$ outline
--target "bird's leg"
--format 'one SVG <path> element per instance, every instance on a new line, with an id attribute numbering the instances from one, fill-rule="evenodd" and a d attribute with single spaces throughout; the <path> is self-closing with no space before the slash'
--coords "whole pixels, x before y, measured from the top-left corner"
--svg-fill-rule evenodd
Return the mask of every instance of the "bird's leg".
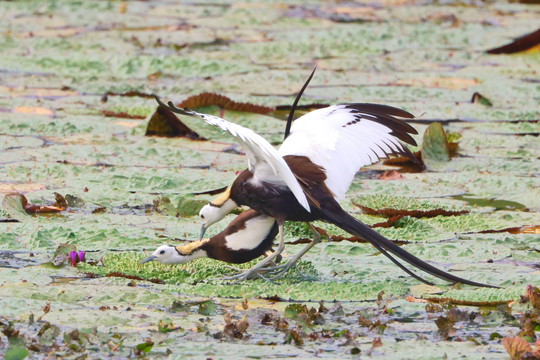
<path id="1" fill-rule="evenodd" d="M 284 249 L 284 231 L 283 229 L 284 221 L 278 221 L 279 237 L 279 243 L 278 247 L 275 252 L 271 254 L 251 268 L 241 272 L 235 275 L 224 277 L 219 278 L 214 280 L 233 280 L 240 281 L 255 277 L 259 277 L 263 280 L 273 282 L 265 277 L 260 276 L 259 271 L 265 272 L 270 270 L 266 266 L 273 261 L 276 257 L 280 255 Z M 276 268 L 271 268 L 273 271 Z"/>
<path id="2" fill-rule="evenodd" d="M 242 272 L 246 270 L 234 266 L 228 265 L 224 265 L 225 268 L 233 270 L 237 272 Z M 270 263 L 269 265 L 274 266 L 278 266 L 278 263 L 282 261 L 281 255 L 277 255 L 279 256 L 276 256 L 275 260 Z M 264 255 L 266 257 L 267 257 L 273 254 L 273 252 L 272 250 L 268 250 Z"/>
<path id="3" fill-rule="evenodd" d="M 297 254 L 284 265 L 277 266 L 273 268 L 268 268 L 268 271 L 280 270 L 275 276 L 270 279 L 274 279 L 282 275 L 288 271 L 291 267 L 295 266 L 296 270 L 305 278 L 307 278 L 299 270 L 296 265 L 297 261 L 304 255 L 315 245 L 320 242 L 321 235 L 315 228 L 314 226 L 307 222 L 308 227 L 309 227 L 313 234 L 313 238 L 311 242 L 306 246 Z"/>
<path id="4" fill-rule="evenodd" d="M 271 263 L 267 264 L 271 266 L 276 266 L 282 261 L 282 257 L 280 253 L 279 255 L 276 256 Z M 269 249 L 264 255 L 266 257 L 270 256 L 274 253 L 273 249 Z"/>

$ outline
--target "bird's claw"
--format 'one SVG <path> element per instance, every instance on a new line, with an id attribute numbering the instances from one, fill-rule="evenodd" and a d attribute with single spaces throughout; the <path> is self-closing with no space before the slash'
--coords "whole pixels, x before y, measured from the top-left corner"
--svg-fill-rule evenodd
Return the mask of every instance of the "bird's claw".
<path id="1" fill-rule="evenodd" d="M 230 269 L 237 272 L 242 272 L 245 270 L 232 266 L 228 265 L 224 265 L 225 268 Z"/>
<path id="2" fill-rule="evenodd" d="M 277 266 L 270 268 L 266 269 L 271 272 L 276 271 L 278 272 L 273 275 L 273 276 L 268 278 L 271 280 L 278 278 L 286 274 L 290 269 L 294 267 L 300 277 L 301 276 L 304 280 L 308 281 L 312 281 L 316 279 L 315 278 L 305 275 L 301 272 L 296 263 L 292 264 L 287 264 Z"/>

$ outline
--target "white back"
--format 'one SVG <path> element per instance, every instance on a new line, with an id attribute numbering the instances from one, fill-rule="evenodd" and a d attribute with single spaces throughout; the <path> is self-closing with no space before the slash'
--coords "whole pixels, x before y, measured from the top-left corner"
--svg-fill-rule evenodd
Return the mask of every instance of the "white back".
<path id="1" fill-rule="evenodd" d="M 260 214 L 260 215 L 247 220 L 245 224 L 245 228 L 232 234 L 226 236 L 226 246 L 232 250 L 250 250 L 258 246 L 263 239 L 271 230 L 276 220 L 272 217 Z M 253 243 L 255 239 L 260 239 L 261 241 Z"/>
<path id="2" fill-rule="evenodd" d="M 362 114 L 354 113 L 344 105 L 335 105 L 313 111 L 297 119 L 292 125 L 290 134 L 280 147 L 279 152 L 281 156 L 290 155 L 307 156 L 314 163 L 324 168 L 327 176 L 325 183 L 334 194 L 337 199 L 343 199 L 356 173 L 362 167 L 376 162 L 381 158 L 386 158 L 388 153 L 398 153 L 403 152 L 404 145 L 395 137 L 391 133 L 392 129 L 377 122 L 369 120 L 369 113 L 359 119 Z"/>

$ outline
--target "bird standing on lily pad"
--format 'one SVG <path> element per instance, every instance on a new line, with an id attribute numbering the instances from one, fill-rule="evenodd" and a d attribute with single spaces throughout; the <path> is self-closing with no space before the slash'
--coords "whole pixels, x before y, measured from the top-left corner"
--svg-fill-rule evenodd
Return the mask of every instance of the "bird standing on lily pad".
<path id="1" fill-rule="evenodd" d="M 278 276 L 290 268 L 321 238 L 315 231 L 312 242 L 284 266 L 274 267 L 267 265 L 284 250 L 283 224 L 286 220 L 308 222 L 319 220 L 331 223 L 356 236 L 366 240 L 408 274 L 425 283 L 431 284 L 396 260 L 391 254 L 429 274 L 453 283 L 462 283 L 477 286 L 489 286 L 452 275 L 437 268 L 412 255 L 350 215 L 340 207 L 338 200 L 343 198 L 358 169 L 391 155 L 402 155 L 413 158 L 412 154 L 402 142 L 417 145 L 411 134 L 418 134 L 414 128 L 399 118 L 413 118 L 412 114 L 400 109 L 384 105 L 355 103 L 335 105 L 313 111 L 297 119 L 292 126 L 290 134 L 277 151 L 262 137 L 251 130 L 215 116 L 199 113 L 187 108 L 179 109 L 170 101 L 167 106 L 156 97 L 159 104 L 178 114 L 199 118 L 227 132 L 237 140 L 244 149 L 248 158 L 248 168 L 239 175 L 225 192 L 203 208 L 200 214 L 204 221 L 201 237 L 208 226 L 220 220 L 236 207 L 244 205 L 275 219 L 278 225 L 279 245 L 275 252 L 248 270 L 227 278 L 241 280 L 278 270 Z"/>

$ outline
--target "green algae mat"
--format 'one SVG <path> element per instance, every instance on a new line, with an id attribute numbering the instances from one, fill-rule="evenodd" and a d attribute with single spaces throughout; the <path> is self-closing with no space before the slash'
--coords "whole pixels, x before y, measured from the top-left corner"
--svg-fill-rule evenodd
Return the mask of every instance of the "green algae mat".
<path id="1" fill-rule="evenodd" d="M 540 358 L 540 343 L 534 344 L 540 333 L 540 123 L 539 48 L 494 56 L 485 52 L 538 29 L 539 6 L 515 2 L 393 1 L 379 2 L 257 1 L 123 2 L 65 1 L 0 2 L 0 355 L 7 359 L 40 358 L 177 358 L 216 359 L 261 358 L 500 359 Z M 416 115 L 417 140 L 427 166 L 422 172 L 396 163 L 376 164 L 359 171 L 342 206 L 358 218 L 418 257 L 461 277 L 502 287 L 494 290 L 452 285 L 436 280 L 437 287 L 424 285 L 406 275 L 372 247 L 328 224 L 316 223 L 324 239 L 298 263 L 302 275 L 293 270 L 275 283 L 252 280 L 236 284 L 214 279 L 232 273 L 225 263 L 204 259 L 180 266 L 137 263 L 162 243 L 181 244 L 199 237 L 198 209 L 213 196 L 196 194 L 227 186 L 246 165 L 246 159 L 227 135 L 194 119 L 181 119 L 204 140 L 144 136 L 155 107 L 153 92 L 177 102 L 208 91 L 238 102 L 278 109 L 263 115 L 214 105 L 198 109 L 250 127 L 277 146 L 283 140 L 285 110 L 315 65 L 318 70 L 299 104 L 370 102 L 398 106 Z M 300 251 L 311 234 L 303 224 L 286 224 L 286 258 Z M 425 130 L 436 121 L 444 126 L 426 133 L 446 132 L 451 156 L 442 153 L 435 140 L 424 141 Z M 84 251 L 84 260 L 71 266 L 69 253 Z M 209 236 L 218 233 L 235 215 L 209 229 Z"/>

